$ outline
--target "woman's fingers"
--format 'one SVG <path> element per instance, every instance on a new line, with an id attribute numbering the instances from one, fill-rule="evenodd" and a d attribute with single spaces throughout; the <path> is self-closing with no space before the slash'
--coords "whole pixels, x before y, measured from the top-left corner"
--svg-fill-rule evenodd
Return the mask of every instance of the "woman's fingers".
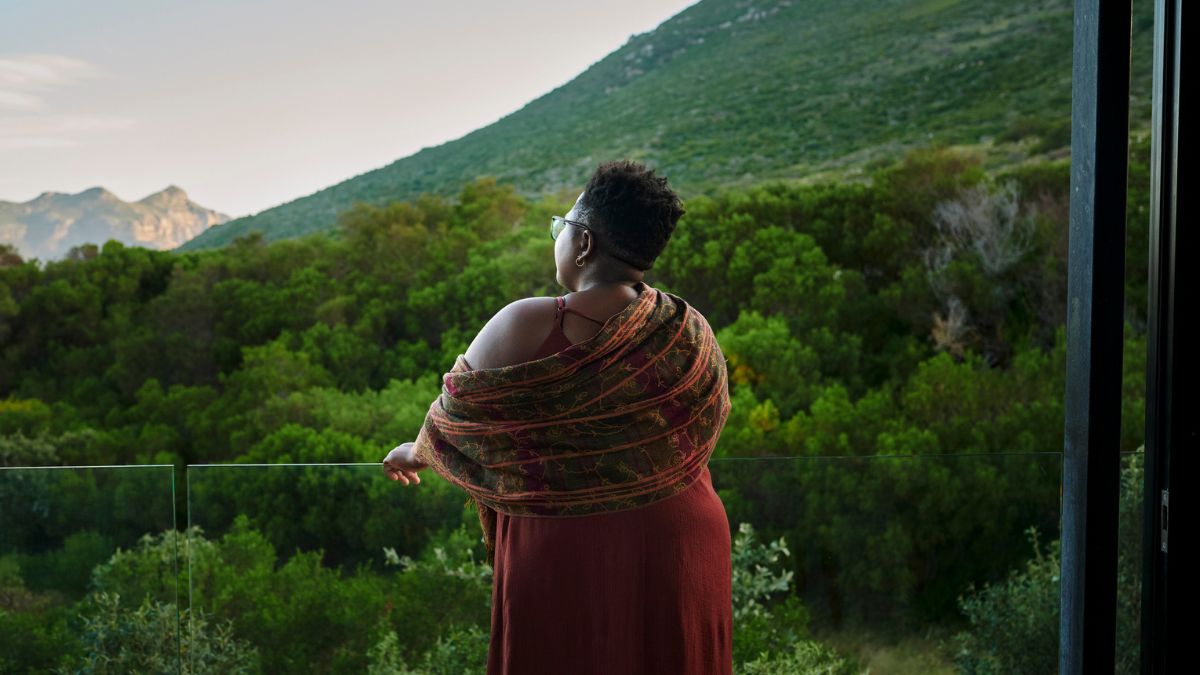
<path id="1" fill-rule="evenodd" d="M 398 468 L 385 464 L 384 467 L 385 474 L 393 481 L 402 479 L 401 475 L 402 471 Z"/>
<path id="2" fill-rule="evenodd" d="M 418 474 L 414 471 L 409 471 L 402 469 L 385 466 L 385 472 L 392 481 L 400 481 L 405 485 L 421 483 Z"/>

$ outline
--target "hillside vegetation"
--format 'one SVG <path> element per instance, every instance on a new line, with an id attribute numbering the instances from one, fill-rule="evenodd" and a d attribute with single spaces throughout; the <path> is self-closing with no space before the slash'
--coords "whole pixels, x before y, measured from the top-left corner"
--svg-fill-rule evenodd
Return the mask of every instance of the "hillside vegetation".
<path id="1" fill-rule="evenodd" d="M 1069 146 L 1072 45 L 1071 0 L 776 0 L 768 2 L 702 0 L 647 33 L 641 33 L 570 81 L 491 125 L 277 207 L 212 228 L 179 249 L 190 250 L 222 246 L 251 231 L 262 231 L 268 241 L 335 227 L 339 215 L 357 201 L 378 206 L 432 192 L 451 199 L 465 182 L 489 175 L 526 198 L 580 188 L 600 161 L 627 156 L 660 168 L 685 197 L 777 178 L 805 178 L 832 172 L 852 175 L 877 160 L 891 161 L 908 147 L 930 143 L 983 145 L 1003 164 Z M 1143 0 L 1137 6 L 1135 73 L 1149 74 L 1151 5 Z M 1148 109 L 1148 76 L 1135 80 L 1135 107 Z"/>

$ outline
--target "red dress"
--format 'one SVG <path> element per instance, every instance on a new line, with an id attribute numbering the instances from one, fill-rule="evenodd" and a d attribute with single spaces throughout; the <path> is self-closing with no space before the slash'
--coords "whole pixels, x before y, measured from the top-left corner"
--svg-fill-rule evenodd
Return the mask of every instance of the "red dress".
<path id="1" fill-rule="evenodd" d="M 679 494 L 644 507 L 618 512 L 561 518 L 497 515 L 488 675 L 731 675 L 732 667 L 731 535 L 727 515 L 706 466 L 701 478 Z M 562 330 L 562 311 L 556 315 L 555 327 L 532 359 L 543 358 L 572 345 Z M 564 306 L 563 297 L 557 298 L 559 309 L 584 316 Z"/>

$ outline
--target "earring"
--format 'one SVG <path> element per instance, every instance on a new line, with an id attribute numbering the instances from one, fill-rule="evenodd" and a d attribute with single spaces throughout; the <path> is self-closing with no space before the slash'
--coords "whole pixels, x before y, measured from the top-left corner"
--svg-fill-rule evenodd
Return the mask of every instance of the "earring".
<path id="1" fill-rule="evenodd" d="M 582 260 L 582 256 L 580 256 L 576 258 L 575 262 L 577 266 L 582 267 L 584 266 L 584 262 Z"/>

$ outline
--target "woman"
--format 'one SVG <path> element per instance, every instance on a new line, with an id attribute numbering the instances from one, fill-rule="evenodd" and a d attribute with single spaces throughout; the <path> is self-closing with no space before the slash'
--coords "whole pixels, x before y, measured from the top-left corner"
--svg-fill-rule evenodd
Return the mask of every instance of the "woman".
<path id="1" fill-rule="evenodd" d="M 434 401 L 415 442 L 399 445 L 384 458 L 384 472 L 405 485 L 420 483 L 417 472 L 427 466 L 468 492 L 478 509 L 494 577 L 488 675 L 583 674 L 729 674 L 732 670 L 731 542 L 725 509 L 713 488 L 707 463 L 730 409 L 725 361 L 705 318 L 680 298 L 647 285 L 642 276 L 662 251 L 684 209 L 665 179 L 635 162 L 618 161 L 600 165 L 566 217 L 552 219 L 557 283 L 573 292 L 557 298 L 533 297 L 510 303 L 489 321 L 444 377 L 442 394 Z"/>

